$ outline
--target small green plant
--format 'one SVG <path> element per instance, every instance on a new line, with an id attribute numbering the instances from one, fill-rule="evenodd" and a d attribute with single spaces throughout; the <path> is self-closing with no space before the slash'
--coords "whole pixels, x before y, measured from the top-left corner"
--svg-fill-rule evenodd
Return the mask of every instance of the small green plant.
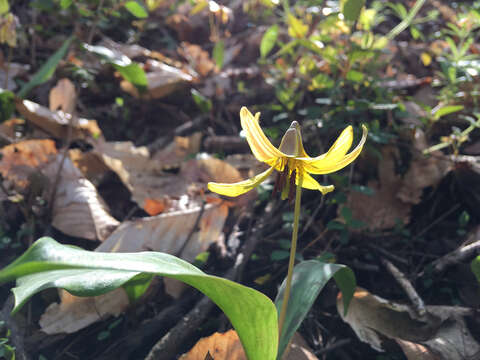
<path id="1" fill-rule="evenodd" d="M 5 335 L 2 337 L 0 337 L 0 358 L 8 360 L 15 360 L 15 347 L 14 347 L 9 344 L 10 330 L 7 330 Z M 2 321 L 0 321 L 0 328 L 3 328 L 6 324 Z"/>

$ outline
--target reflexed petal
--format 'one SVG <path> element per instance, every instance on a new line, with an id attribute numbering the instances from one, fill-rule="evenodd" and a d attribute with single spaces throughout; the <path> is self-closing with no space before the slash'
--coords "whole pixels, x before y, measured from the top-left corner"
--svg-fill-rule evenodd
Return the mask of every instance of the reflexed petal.
<path id="1" fill-rule="evenodd" d="M 325 186 L 320 185 L 315 179 L 308 174 L 308 173 L 304 172 L 303 175 L 302 187 L 308 189 L 317 190 L 321 191 L 323 195 L 330 192 L 334 190 L 334 186 L 333 185 Z M 299 182 L 299 174 L 297 174 L 296 181 L 297 186 Z"/>
<path id="2" fill-rule="evenodd" d="M 321 155 L 308 160 L 318 161 L 320 160 L 337 161 L 341 159 L 347 152 L 350 148 L 352 144 L 353 140 L 353 130 L 352 126 L 347 126 L 349 127 L 345 128 L 335 142 L 328 151 L 327 153 Z"/>
<path id="3" fill-rule="evenodd" d="M 265 135 L 259 124 L 259 119 L 260 113 L 256 113 L 255 118 L 246 107 L 242 107 L 241 112 L 240 110 L 241 125 L 246 134 L 246 137 L 252 152 L 259 161 L 265 162 L 272 159 L 285 156 L 283 153 L 273 146 L 269 140 Z"/>
<path id="4" fill-rule="evenodd" d="M 209 182 L 208 185 L 208 189 L 213 192 L 223 195 L 227 196 L 234 197 L 241 195 L 251 190 L 267 179 L 274 169 L 273 166 L 265 171 L 249 179 L 239 182 L 230 184 Z"/>
<path id="5" fill-rule="evenodd" d="M 349 127 L 343 132 L 329 151 L 329 152 L 319 157 L 303 160 L 304 169 L 311 174 L 325 174 L 337 171 L 348 165 L 356 159 L 360 153 L 366 140 L 368 132 L 366 126 L 362 125 L 363 133 L 361 140 L 354 150 L 352 150 L 349 154 L 345 155 L 346 152 L 351 145 L 351 139 L 347 129 L 352 128 Z M 343 156 L 339 157 L 340 153 Z M 340 139 L 343 137 L 344 135 L 344 139 Z"/>

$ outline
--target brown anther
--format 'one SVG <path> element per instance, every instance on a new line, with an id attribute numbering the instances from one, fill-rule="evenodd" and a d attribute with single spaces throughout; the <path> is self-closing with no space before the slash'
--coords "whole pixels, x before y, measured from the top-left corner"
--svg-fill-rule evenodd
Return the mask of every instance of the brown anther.
<path id="1" fill-rule="evenodd" d="M 282 171 L 278 173 L 277 174 L 272 193 L 272 198 L 277 192 L 281 193 L 286 185 L 287 180 L 289 172 L 288 163 L 287 163 Z"/>
<path id="2" fill-rule="evenodd" d="M 294 169 L 291 174 L 290 177 L 290 184 L 289 189 L 288 200 L 290 204 L 293 204 L 295 197 L 295 193 L 296 185 L 295 187 L 296 179 L 296 170 Z"/>

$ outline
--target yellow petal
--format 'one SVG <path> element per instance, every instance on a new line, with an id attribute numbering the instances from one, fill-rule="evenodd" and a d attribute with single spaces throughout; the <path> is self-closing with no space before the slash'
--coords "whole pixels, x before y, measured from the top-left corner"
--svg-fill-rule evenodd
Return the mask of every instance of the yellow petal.
<path id="1" fill-rule="evenodd" d="M 351 127 L 346 128 L 329 151 L 325 155 L 310 159 L 306 159 L 303 161 L 304 169 L 311 174 L 325 174 L 337 171 L 343 168 L 355 160 L 361 152 L 366 140 L 368 132 L 366 126 L 362 125 L 363 133 L 361 140 L 354 150 L 352 150 L 349 154 L 345 155 L 346 152 L 351 145 L 351 137 L 347 134 L 351 131 Z"/>
<path id="2" fill-rule="evenodd" d="M 315 179 L 308 174 L 308 173 L 304 172 L 303 175 L 302 183 L 302 187 L 308 189 L 321 191 L 323 195 L 324 195 L 334 190 L 334 186 L 333 185 L 325 186 L 320 185 Z M 297 186 L 299 183 L 299 174 L 297 174 L 296 181 Z"/>
<path id="3" fill-rule="evenodd" d="M 252 152 L 259 161 L 265 162 L 272 159 L 284 156 L 284 154 L 272 145 L 262 130 L 259 124 L 259 119 L 260 113 L 256 113 L 255 118 L 246 107 L 242 107 L 240 113 L 241 125 L 246 134 L 246 137 Z"/>
<path id="4" fill-rule="evenodd" d="M 239 182 L 230 184 L 209 182 L 208 185 L 208 189 L 213 192 L 223 195 L 227 196 L 234 197 L 241 195 L 251 190 L 267 179 L 267 178 L 272 172 L 274 168 L 272 167 L 265 171 L 249 179 Z"/>
<path id="5" fill-rule="evenodd" d="M 328 151 L 328 152 L 316 157 L 307 160 L 316 162 L 320 160 L 324 160 L 325 161 L 328 157 L 328 161 L 337 161 L 344 157 L 347 152 L 350 148 L 353 141 L 353 130 L 352 126 L 347 126 L 349 127 L 345 128 L 335 142 Z"/>

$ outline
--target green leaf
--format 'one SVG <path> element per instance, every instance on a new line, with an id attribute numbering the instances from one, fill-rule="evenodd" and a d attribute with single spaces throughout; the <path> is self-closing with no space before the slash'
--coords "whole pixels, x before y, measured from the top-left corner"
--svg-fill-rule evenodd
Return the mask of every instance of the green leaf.
<path id="1" fill-rule="evenodd" d="M 5 90 L 1 90 L 0 88 L 0 122 L 6 121 L 10 118 L 12 114 L 15 109 L 15 96 L 11 91 Z"/>
<path id="2" fill-rule="evenodd" d="M 437 120 L 444 116 L 445 116 L 452 113 L 460 111 L 464 109 L 464 106 L 462 105 L 449 105 L 440 108 L 434 112 L 434 119 Z"/>
<path id="3" fill-rule="evenodd" d="M 33 88 L 49 80 L 55 72 L 56 68 L 61 60 L 65 55 L 74 37 L 72 36 L 66 40 L 62 45 L 47 61 L 34 75 L 29 82 L 24 85 L 20 90 L 18 94 L 19 97 L 24 98 L 29 92 Z"/>
<path id="4" fill-rule="evenodd" d="M 345 265 L 325 263 L 317 260 L 309 260 L 300 263 L 295 266 L 293 274 L 291 293 L 287 308 L 285 322 L 280 336 L 278 356 L 277 359 L 280 359 L 289 342 L 312 306 L 318 295 L 328 281 L 333 277 L 341 291 L 344 301 L 344 311 L 346 315 L 348 307 L 353 295 L 356 284 L 355 276 L 352 270 Z M 279 313 L 283 302 L 286 280 L 284 280 L 275 301 Z"/>
<path id="5" fill-rule="evenodd" d="M 125 79 L 138 87 L 145 87 L 148 85 L 148 81 L 145 72 L 142 68 L 138 63 L 132 63 L 125 66 L 120 66 L 116 64 L 112 64 L 115 68 Z"/>
<path id="6" fill-rule="evenodd" d="M 198 107 L 201 111 L 201 112 L 206 113 L 210 112 L 212 109 L 213 105 L 211 100 L 207 98 L 198 91 L 195 89 L 191 89 L 191 93 L 194 101 Z"/>
<path id="7" fill-rule="evenodd" d="M 342 3 L 342 12 L 346 20 L 352 21 L 356 21 L 358 18 L 360 14 L 361 10 L 365 4 L 365 0 L 343 0 Z"/>
<path id="8" fill-rule="evenodd" d="M 224 59 L 224 42 L 223 40 L 219 40 L 215 45 L 214 50 L 213 48 L 212 56 L 218 68 L 221 69 L 223 65 Z"/>
<path id="9" fill-rule="evenodd" d="M 477 280 L 480 284 L 480 256 L 478 256 L 472 261 L 471 265 L 471 269 L 477 279 Z"/>
<path id="10" fill-rule="evenodd" d="M 61 0 L 60 3 L 60 7 L 64 10 L 70 7 L 73 1 L 74 0 Z"/>
<path id="11" fill-rule="evenodd" d="M 95 46 L 87 44 L 83 44 L 84 49 L 97 55 L 107 62 L 113 65 L 117 71 L 121 74 L 124 79 L 130 82 L 136 86 L 140 88 L 145 88 L 148 84 L 148 80 L 145 72 L 141 66 L 137 63 L 132 62 L 130 58 L 123 54 L 103 46 Z"/>
<path id="12" fill-rule="evenodd" d="M 125 3 L 125 8 L 134 16 L 138 18 L 146 18 L 148 17 L 148 13 L 145 8 L 135 1 L 129 1 Z"/>
<path id="13" fill-rule="evenodd" d="M 278 25 L 276 24 L 267 29 L 262 38 L 260 46 L 260 53 L 262 58 L 264 58 L 268 55 L 275 45 L 278 35 Z"/>
<path id="14" fill-rule="evenodd" d="M 0 15 L 2 15 L 8 12 L 9 10 L 9 5 L 8 0 L 0 0 Z"/>
<path id="15" fill-rule="evenodd" d="M 364 77 L 364 74 L 361 72 L 354 70 L 350 70 L 346 75 L 346 79 L 355 82 L 359 82 L 363 81 Z"/>
<path id="16" fill-rule="evenodd" d="M 140 274 L 147 276 L 158 275 L 180 280 L 194 287 L 203 293 L 219 306 L 231 321 L 239 336 L 250 360 L 272 360 L 276 358 L 278 342 L 277 314 L 274 304 L 263 294 L 255 290 L 222 278 L 206 274 L 192 265 L 172 255 L 155 252 L 127 253 L 105 253 L 86 251 L 73 246 L 61 245 L 51 238 L 43 237 L 35 242 L 27 251 L 11 264 L 0 271 L 0 284 L 17 279 L 17 286 L 12 290 L 15 299 L 14 314 L 18 311 L 30 297 L 44 289 L 55 287 L 62 288 L 77 296 L 95 296 L 106 293 L 127 283 Z"/>

